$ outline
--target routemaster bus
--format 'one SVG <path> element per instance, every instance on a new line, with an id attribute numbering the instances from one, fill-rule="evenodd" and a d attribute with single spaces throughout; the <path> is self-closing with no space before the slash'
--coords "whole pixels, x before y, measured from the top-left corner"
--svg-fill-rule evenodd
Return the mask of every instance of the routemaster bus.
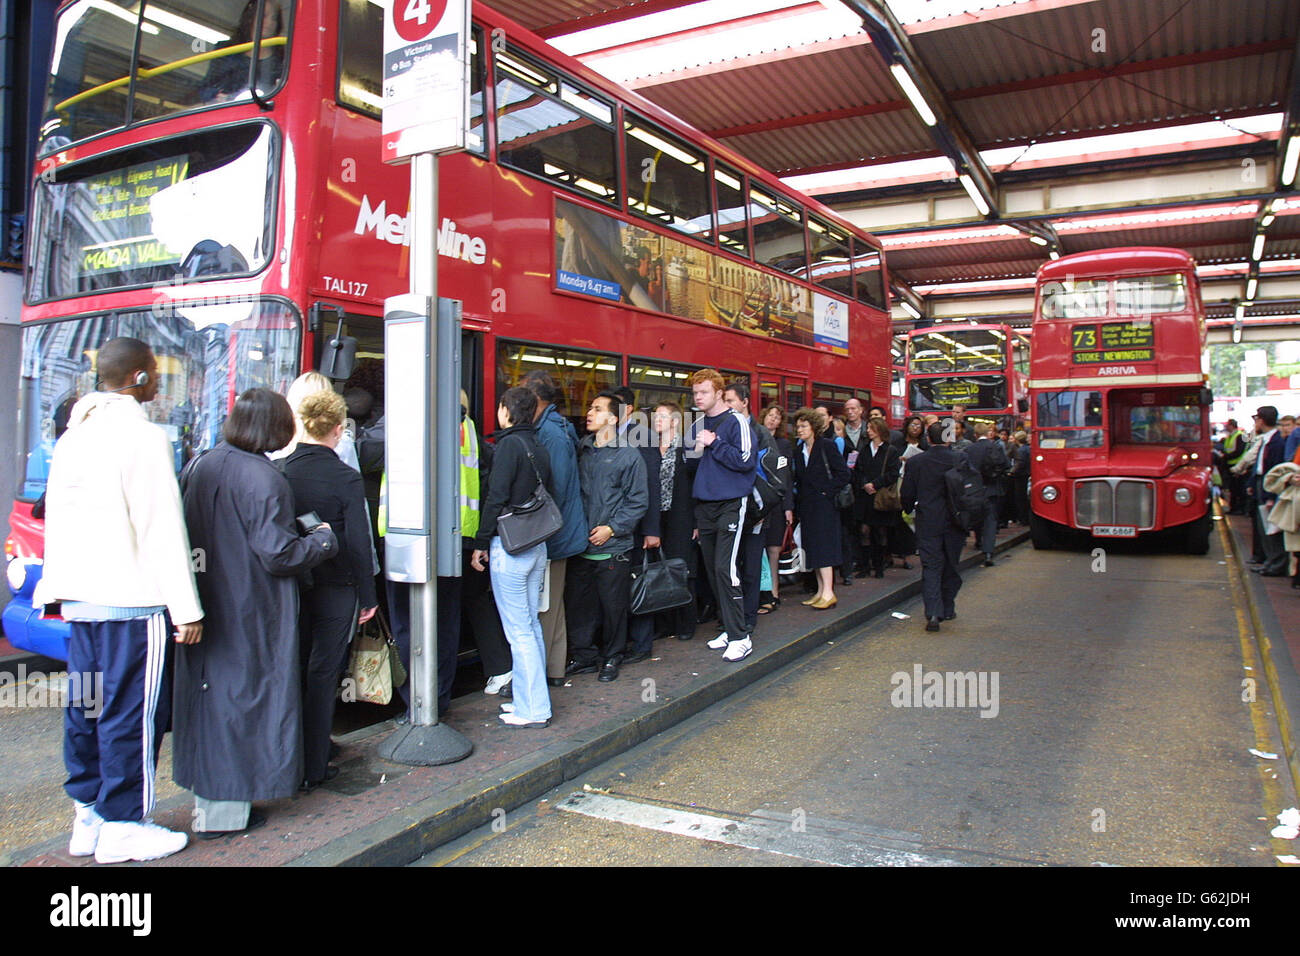
<path id="1" fill-rule="evenodd" d="M 1049 548 L 1071 536 L 1124 539 L 1166 531 L 1190 553 L 1206 553 L 1211 529 L 1211 457 L 1209 415 L 1212 402 L 1206 374 L 1206 320 L 1193 258 L 1181 250 L 1158 248 L 1117 248 L 1069 255 L 1038 268 L 1030 384 L 1035 416 L 1030 473 L 1031 534 L 1035 548 Z"/>
<path id="2" fill-rule="evenodd" d="M 1028 410 L 1027 387 L 1029 344 L 1026 336 L 1006 325 L 983 325 L 964 323 L 915 329 L 907 334 L 906 398 L 908 414 L 949 414 L 955 405 L 964 405 L 968 421 L 986 421 L 998 427 L 1009 427 Z"/>
<path id="3" fill-rule="evenodd" d="M 318 364 L 325 341 L 339 330 L 359 341 L 356 373 L 345 383 L 383 401 L 382 302 L 409 288 L 409 170 L 381 163 L 380 123 L 383 4 L 368 0 L 76 0 L 59 8 L 33 187 L 22 321 L 20 484 L 11 514 L 6 635 L 17 645 L 61 658 L 64 628 L 34 616 L 29 597 L 42 564 L 42 521 L 32 511 L 43 493 L 50 457 L 74 401 L 95 386 L 95 350 L 109 337 L 131 334 L 148 342 L 158 356 L 162 388 L 145 412 L 173 438 L 176 467 L 215 442 L 234 396 L 255 385 L 284 391 L 297 374 Z M 603 389 L 627 383 L 644 405 L 669 397 L 690 405 L 690 371 L 710 365 L 791 409 L 827 388 L 885 402 L 890 382 L 888 283 L 879 242 L 639 96 L 618 87 L 485 6 L 474 4 L 469 148 L 440 160 L 439 294 L 463 302 L 463 378 L 475 418 L 484 423 L 499 394 L 533 368 L 552 372 L 574 417 Z"/>

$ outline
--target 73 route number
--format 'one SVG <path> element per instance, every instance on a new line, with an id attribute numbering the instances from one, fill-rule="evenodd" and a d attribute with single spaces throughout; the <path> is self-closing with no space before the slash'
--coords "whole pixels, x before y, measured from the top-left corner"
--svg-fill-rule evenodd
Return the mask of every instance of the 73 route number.
<path id="1" fill-rule="evenodd" d="M 364 297 L 367 292 L 369 283 L 343 279 L 330 276 L 322 276 L 326 291 L 339 294 L 358 297 Z"/>

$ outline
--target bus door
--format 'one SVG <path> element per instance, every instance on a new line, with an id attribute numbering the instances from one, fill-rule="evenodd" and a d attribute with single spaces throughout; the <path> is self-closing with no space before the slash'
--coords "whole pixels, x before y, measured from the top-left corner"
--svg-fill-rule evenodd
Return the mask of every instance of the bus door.
<path id="1" fill-rule="evenodd" d="M 760 415 L 763 409 L 775 404 L 786 410 L 787 418 L 806 405 L 808 394 L 808 381 L 805 375 L 760 366 L 758 369 L 759 391 L 761 398 L 761 407 L 755 410 L 751 405 L 751 411 Z"/>

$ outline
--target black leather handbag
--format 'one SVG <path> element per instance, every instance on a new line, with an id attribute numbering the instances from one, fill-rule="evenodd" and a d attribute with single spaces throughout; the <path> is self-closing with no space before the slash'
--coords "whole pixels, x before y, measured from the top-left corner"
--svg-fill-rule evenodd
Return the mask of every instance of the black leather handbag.
<path id="1" fill-rule="evenodd" d="M 840 511 L 845 511 L 852 507 L 854 503 L 854 495 L 853 488 L 851 483 L 846 483 L 836 492 L 832 500 L 835 508 Z M 827 460 L 823 456 L 823 463 L 829 480 L 833 481 L 833 476 Z"/>
<path id="2" fill-rule="evenodd" d="M 630 614 L 647 614 L 683 606 L 692 602 L 694 598 L 689 583 L 689 571 L 685 560 L 681 558 L 661 558 L 651 563 L 649 552 L 656 549 L 645 549 L 641 568 L 632 568 Z"/>
<path id="3" fill-rule="evenodd" d="M 528 450 L 527 455 L 538 482 L 535 490 L 524 503 L 500 514 L 497 521 L 497 531 L 504 549 L 509 554 L 519 554 L 547 540 L 563 527 L 563 517 L 561 511 L 546 489 L 538 472 L 532 452 Z"/>

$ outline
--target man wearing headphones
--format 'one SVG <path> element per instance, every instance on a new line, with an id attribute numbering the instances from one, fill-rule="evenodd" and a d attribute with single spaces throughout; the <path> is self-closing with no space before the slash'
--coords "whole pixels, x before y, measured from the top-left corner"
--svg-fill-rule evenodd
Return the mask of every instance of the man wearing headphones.
<path id="1" fill-rule="evenodd" d="M 190 548 L 174 472 L 172 446 L 162 428 L 148 421 L 141 405 L 158 395 L 158 364 L 147 344 L 123 336 L 106 342 L 95 356 L 100 387 L 77 402 L 53 454 L 47 486 L 44 569 L 33 604 L 60 604 L 62 617 L 70 623 L 68 707 L 65 712 L 65 790 L 77 804 L 69 854 L 94 857 L 101 863 L 156 859 L 177 852 L 186 845 L 187 835 L 157 826 L 148 819 L 155 802 L 154 779 L 159 748 L 171 709 L 169 641 L 192 644 L 201 640 L 203 616 L 191 567 Z"/>

